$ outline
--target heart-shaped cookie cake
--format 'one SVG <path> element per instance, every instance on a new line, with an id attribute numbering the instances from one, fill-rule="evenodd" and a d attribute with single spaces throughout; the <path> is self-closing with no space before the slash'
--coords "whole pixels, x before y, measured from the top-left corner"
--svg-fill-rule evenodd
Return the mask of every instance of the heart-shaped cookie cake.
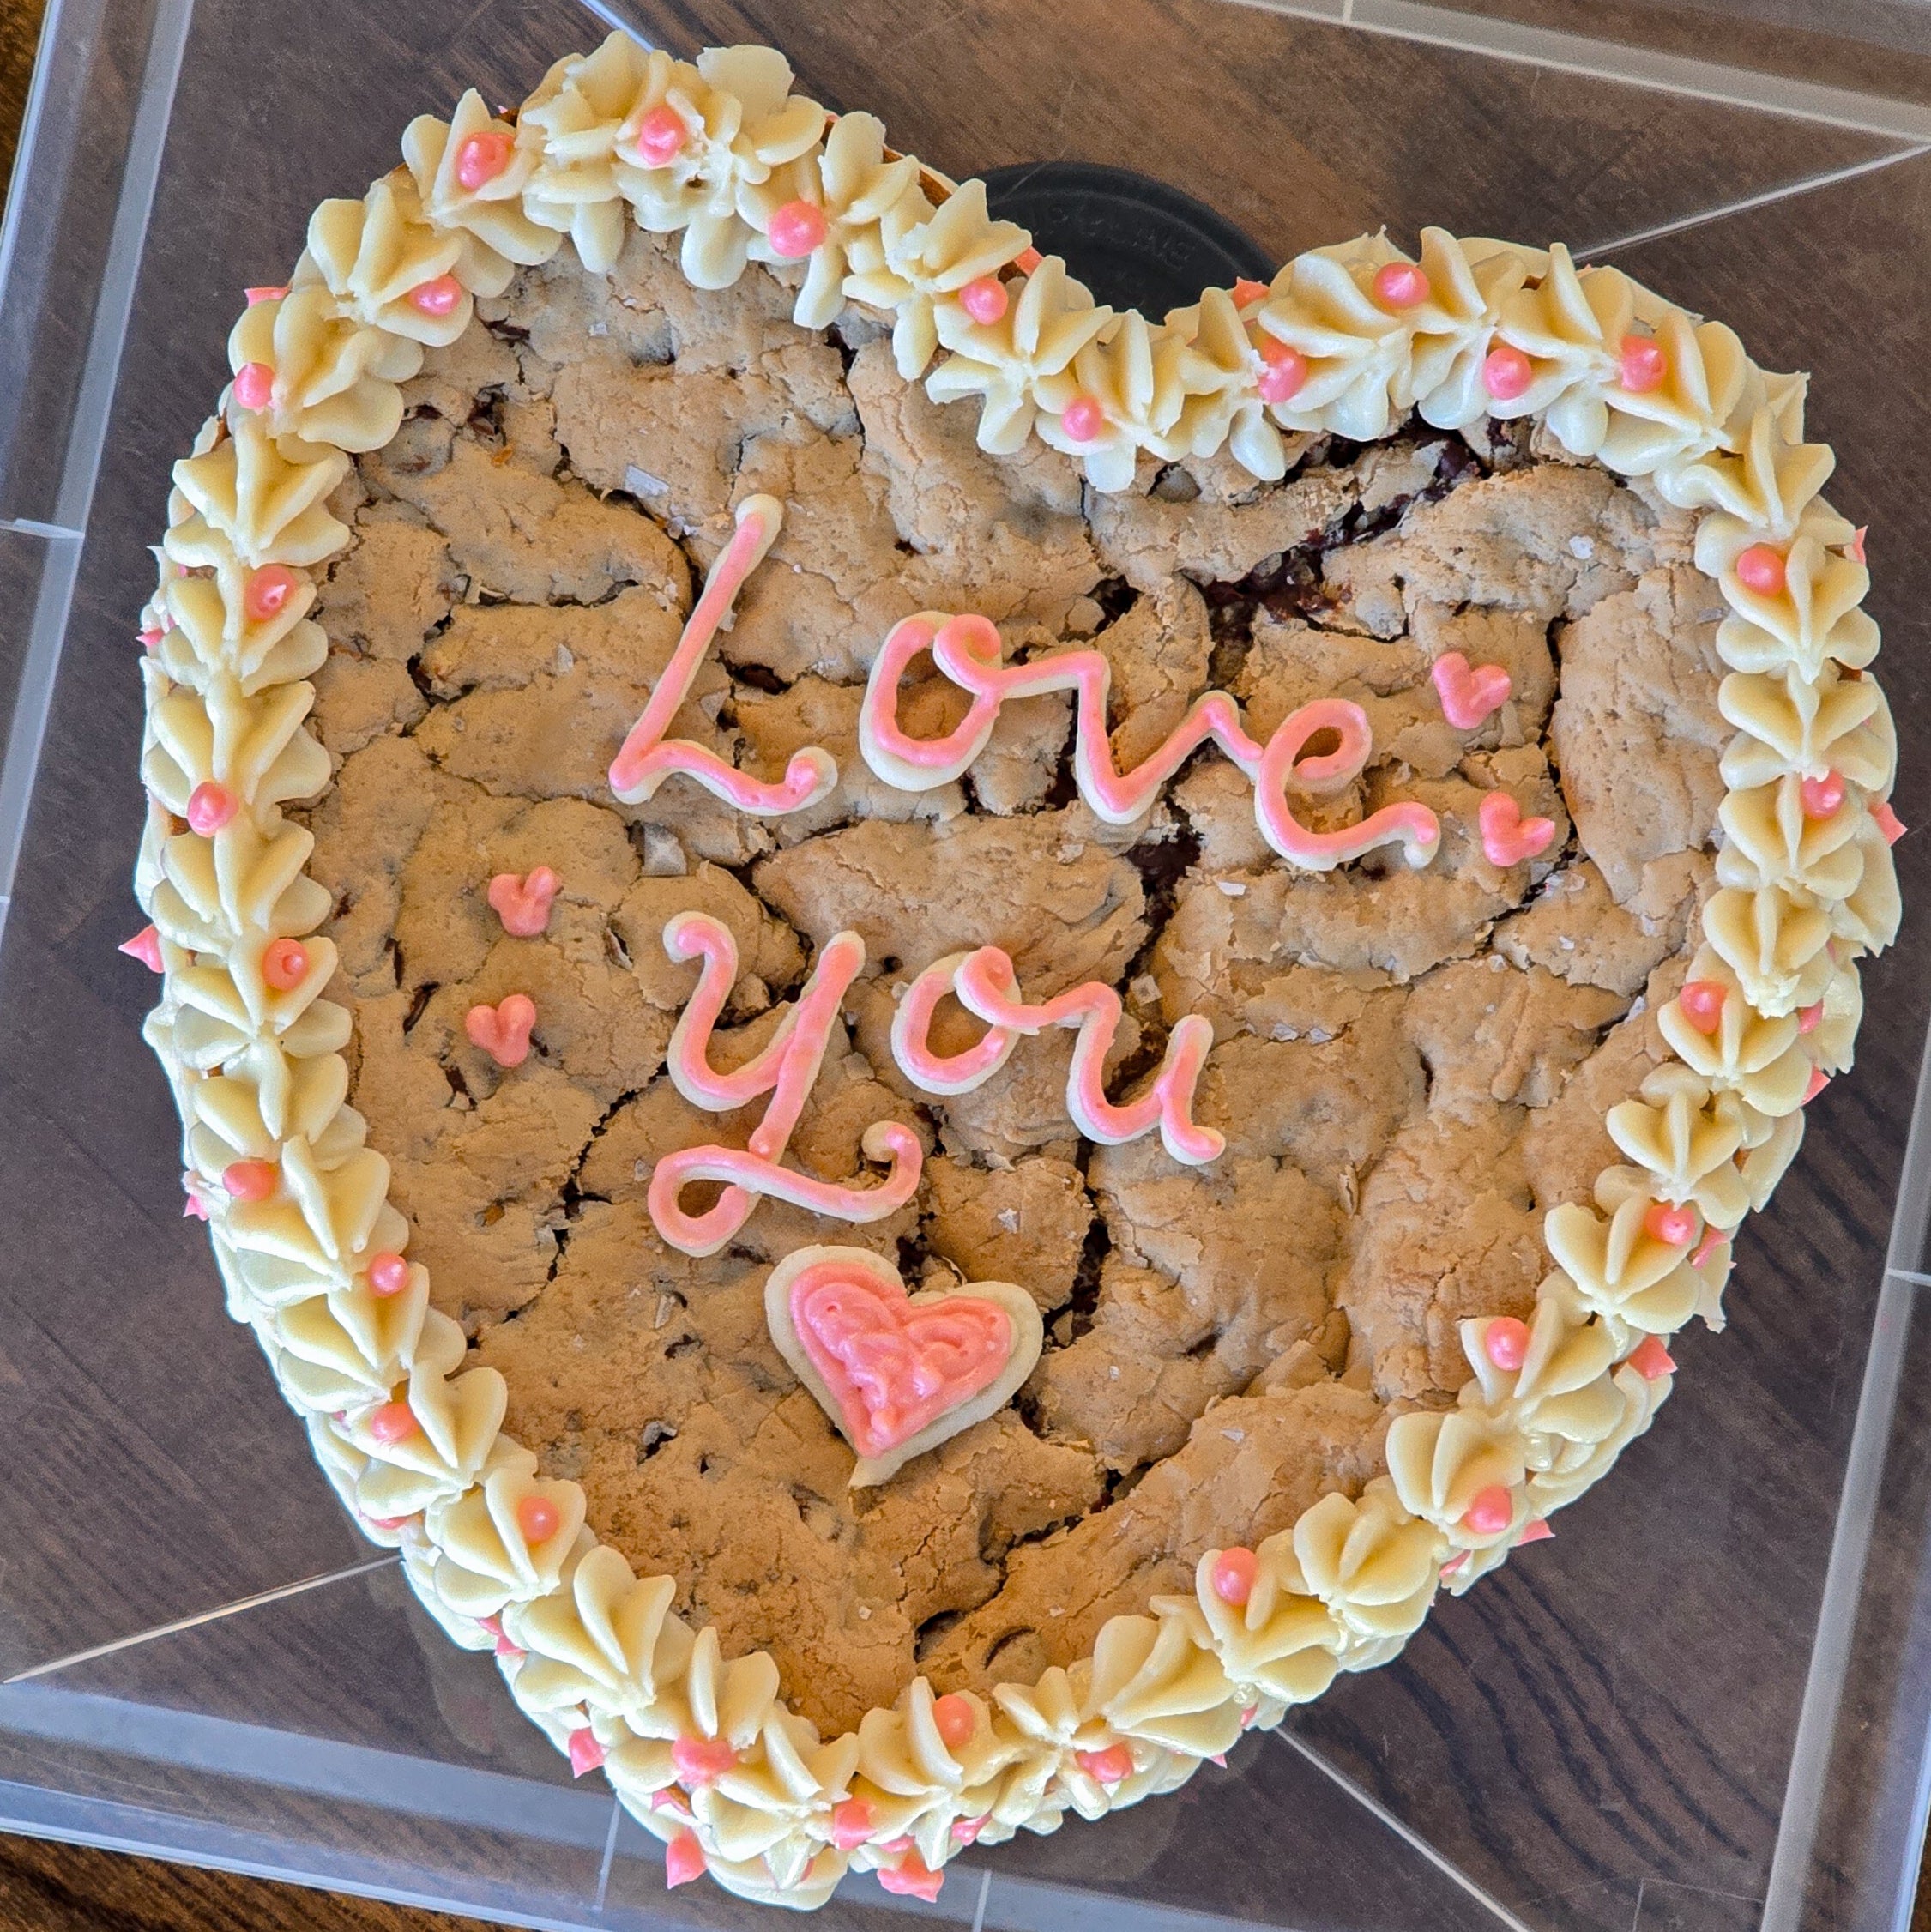
<path id="1" fill-rule="evenodd" d="M 494 1651 L 518 1704 L 666 1843 L 669 1876 L 811 1905 L 849 1868 L 929 1898 L 960 1848 L 1138 1801 L 1404 1643 L 1440 1589 L 1464 1591 L 1605 1472 L 1671 1388 L 1670 1336 L 1694 1316 L 1719 1325 L 1734 1231 L 1796 1154 L 1807 1099 L 1851 1060 L 1862 957 L 1894 936 L 1892 728 L 1876 683 L 1862 534 L 1823 500 L 1831 452 L 1802 438 L 1803 381 L 1753 367 L 1733 333 L 1568 254 L 1425 231 L 1416 260 L 1379 236 L 1319 251 L 1158 321 L 1108 309 L 963 186 L 893 154 L 877 120 L 800 99 L 780 55 L 735 47 L 686 64 L 619 38 L 555 67 L 517 114 L 413 122 L 395 172 L 316 212 L 287 286 L 251 289 L 229 341 L 233 381 L 176 475 L 157 590 L 141 622 L 148 702 L 138 955 L 163 975 L 149 1029 L 184 1119 L 187 1210 L 207 1219 L 235 1316 L 250 1324 L 343 1500 L 459 1645 Z"/>

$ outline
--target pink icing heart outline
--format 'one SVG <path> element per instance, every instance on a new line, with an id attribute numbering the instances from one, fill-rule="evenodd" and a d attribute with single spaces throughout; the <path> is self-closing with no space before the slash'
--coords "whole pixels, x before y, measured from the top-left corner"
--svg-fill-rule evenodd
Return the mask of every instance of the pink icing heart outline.
<path id="1" fill-rule="evenodd" d="M 798 1250 L 775 1267 L 766 1283 L 766 1317 L 775 1343 L 858 1456 L 853 1486 L 880 1483 L 902 1463 L 1003 1407 L 1031 1371 L 1044 1338 L 1032 1297 L 1010 1283 L 987 1282 L 909 1295 L 896 1268 L 866 1249 L 818 1246 Z"/>
<path id="2" fill-rule="evenodd" d="M 498 915 L 505 933 L 516 937 L 536 937 L 546 931 L 553 901 L 561 884 L 556 872 L 546 866 L 539 866 L 523 876 L 504 872 L 491 878 L 486 893 L 488 903 Z"/>
<path id="3" fill-rule="evenodd" d="M 1472 668 L 1463 653 L 1449 650 L 1435 661 L 1430 673 L 1448 722 L 1459 731 L 1478 728 L 1511 695 L 1512 685 L 1509 673 L 1500 665 L 1485 664 Z"/>
<path id="4" fill-rule="evenodd" d="M 835 1398 L 848 1438 L 862 1456 L 885 1455 L 992 1385 L 1010 1358 L 1013 1337 L 1011 1320 L 999 1304 L 960 1293 L 922 1307 L 913 1304 L 901 1285 L 895 1297 L 878 1277 L 834 1261 L 820 1261 L 800 1272 L 789 1287 L 793 1328 Z"/>
<path id="5" fill-rule="evenodd" d="M 1483 851 L 1491 863 L 1505 869 L 1541 854 L 1552 843 L 1556 829 L 1553 820 L 1542 817 L 1522 818 L 1519 802 L 1507 791 L 1498 789 L 1485 794 L 1477 812 Z"/>
<path id="6" fill-rule="evenodd" d="M 494 1007 L 480 1003 L 470 1007 L 465 1017 L 465 1032 L 472 1044 L 490 1054 L 502 1068 L 511 1069 L 521 1065 L 529 1054 L 531 1032 L 536 1015 L 534 1003 L 525 993 L 509 993 Z"/>

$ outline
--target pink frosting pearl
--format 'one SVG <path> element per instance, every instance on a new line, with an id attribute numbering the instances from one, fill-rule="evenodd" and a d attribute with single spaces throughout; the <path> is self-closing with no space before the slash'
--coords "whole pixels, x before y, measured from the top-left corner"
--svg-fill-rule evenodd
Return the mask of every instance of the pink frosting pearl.
<path id="1" fill-rule="evenodd" d="M 1645 1380 L 1654 1381 L 1674 1373 L 1676 1366 L 1662 1340 L 1653 1335 L 1646 1337 L 1628 1356 L 1627 1361 Z"/>
<path id="2" fill-rule="evenodd" d="M 1533 371 L 1529 357 L 1520 350 L 1510 345 L 1499 345 L 1491 350 L 1482 365 L 1482 381 L 1487 393 L 1496 401 L 1512 401 L 1522 395 L 1530 385 Z"/>
<path id="3" fill-rule="evenodd" d="M 774 251 L 784 260 L 798 260 L 808 256 L 824 243 L 828 231 L 826 218 L 818 206 L 800 198 L 782 205 L 771 215 L 767 236 Z"/>
<path id="4" fill-rule="evenodd" d="M 1800 790 L 1802 810 L 1806 818 L 1813 820 L 1829 818 L 1843 804 L 1845 794 L 1845 782 L 1842 776 L 1834 770 L 1819 776 L 1806 777 L 1801 782 Z"/>
<path id="5" fill-rule="evenodd" d="M 1210 1581 L 1215 1595 L 1231 1607 L 1242 1608 L 1250 1600 L 1258 1575 L 1258 1561 L 1256 1553 L 1246 1547 L 1237 1546 L 1223 1550 L 1213 1564 Z"/>
<path id="6" fill-rule="evenodd" d="M 389 1297 L 403 1292 L 409 1285 L 411 1276 L 410 1265 L 401 1254 L 390 1251 L 383 1251 L 371 1257 L 366 1270 L 371 1293 L 379 1297 Z"/>
<path id="7" fill-rule="evenodd" d="M 696 1786 L 712 1784 L 736 1764 L 737 1754 L 727 1740 L 684 1735 L 673 1741 L 672 1762 L 680 1779 L 687 1785 Z"/>
<path id="8" fill-rule="evenodd" d="M 514 145 L 512 137 L 504 131 L 490 130 L 470 135 L 462 142 L 457 151 L 455 172 L 459 184 L 467 192 L 474 193 L 501 175 L 509 166 Z"/>
<path id="9" fill-rule="evenodd" d="M 708 1869 L 705 1855 L 695 1835 L 686 1830 L 673 1838 L 667 1844 L 665 1857 L 665 1879 L 667 1888 L 673 1889 L 704 1875 Z"/>
<path id="10" fill-rule="evenodd" d="M 546 1496 L 532 1495 L 524 1498 L 517 1504 L 516 1512 L 518 1527 L 527 1543 L 541 1543 L 556 1533 L 561 1520 L 558 1506 Z"/>
<path id="11" fill-rule="evenodd" d="M 1461 1526 L 1475 1535 L 1485 1536 L 1499 1534 L 1509 1526 L 1514 1513 L 1513 1500 L 1508 1488 L 1495 1483 L 1478 1491 L 1469 1502 L 1461 1518 Z"/>
<path id="12" fill-rule="evenodd" d="M 1258 350 L 1264 365 L 1256 387 L 1263 401 L 1272 405 L 1288 402 L 1304 385 L 1309 371 L 1306 359 L 1300 350 L 1272 335 L 1264 335 Z"/>
<path id="13" fill-rule="evenodd" d="M 973 321 L 986 327 L 998 323 L 1007 312 L 1009 299 L 1004 283 L 997 275 L 987 275 L 968 282 L 957 292 L 960 305 Z"/>
<path id="14" fill-rule="evenodd" d="M 269 365 L 256 360 L 244 365 L 233 374 L 232 389 L 236 401 L 244 408 L 252 412 L 266 408 L 272 401 L 275 371 Z"/>
<path id="15" fill-rule="evenodd" d="M 407 301 L 419 312 L 432 318 L 444 318 L 456 312 L 464 293 L 462 286 L 452 275 L 445 273 L 418 285 L 408 292 Z"/>
<path id="16" fill-rule="evenodd" d="M 850 1851 L 871 1838 L 873 1827 L 873 1816 L 871 1806 L 865 1800 L 854 1798 L 844 1801 L 834 1808 L 831 1816 L 831 1843 L 839 1850 Z"/>
<path id="17" fill-rule="evenodd" d="M 222 1186 L 233 1199 L 246 1202 L 258 1202 L 267 1198 L 275 1192 L 279 1180 L 279 1170 L 274 1162 L 264 1160 L 246 1159 L 232 1162 L 222 1171 Z"/>
<path id="18" fill-rule="evenodd" d="M 1079 1751 L 1073 1754 L 1078 1767 L 1100 1784 L 1109 1786 L 1121 1783 L 1132 1774 L 1134 1768 L 1131 1754 L 1128 1746 L 1122 1742 L 1096 1751 Z"/>
<path id="19" fill-rule="evenodd" d="M 1786 560 L 1782 553 L 1767 544 L 1755 544 L 1747 548 L 1735 558 L 1735 570 L 1739 581 L 1753 592 L 1766 596 L 1780 595 L 1787 586 Z"/>
<path id="20" fill-rule="evenodd" d="M 1667 355 L 1662 343 L 1654 338 L 1633 334 L 1625 336 L 1620 346 L 1620 379 L 1623 390 L 1633 394 L 1647 393 L 1661 387 L 1667 378 L 1669 369 Z"/>
<path id="21" fill-rule="evenodd" d="M 1706 1035 L 1713 1035 L 1719 1025 L 1727 996 L 1727 989 L 1721 982 L 1705 980 L 1687 981 L 1679 995 L 1679 1005 L 1685 1017 L 1697 1031 Z"/>
<path id="22" fill-rule="evenodd" d="M 190 796 L 185 814 L 191 830 L 203 837 L 212 837 L 231 822 L 240 810 L 239 800 L 229 788 L 212 780 L 198 784 Z"/>
<path id="23" fill-rule="evenodd" d="M 398 1443 L 415 1433 L 419 1424 L 407 1402 L 392 1401 L 378 1407 L 369 1416 L 366 1424 L 367 1431 L 377 1441 L 388 1445 Z"/>
<path id="24" fill-rule="evenodd" d="M 646 165 L 654 167 L 667 166 L 683 149 L 688 137 L 688 129 L 681 116 L 667 101 L 651 109 L 642 119 L 635 140 L 636 151 Z"/>
<path id="25" fill-rule="evenodd" d="M 309 972 L 310 957 L 307 949 L 297 939 L 285 938 L 274 940 L 264 950 L 262 960 L 262 973 L 264 982 L 275 991 L 289 991 L 299 985 Z"/>
<path id="26" fill-rule="evenodd" d="M 1376 272 L 1373 281 L 1376 299 L 1384 306 L 1397 310 L 1415 307 L 1427 300 L 1433 292 L 1427 275 L 1415 264 L 1397 262 L 1385 264 Z"/>
<path id="27" fill-rule="evenodd" d="M 580 1778 L 602 1766 L 605 1757 L 604 1748 L 588 1727 L 570 1732 L 568 1742 L 567 1753 L 573 1777 Z"/>
<path id="28" fill-rule="evenodd" d="M 1520 1369 L 1526 1357 L 1530 1340 L 1530 1331 L 1526 1323 L 1517 1318 L 1501 1317 L 1490 1321 L 1485 1332 L 1483 1344 L 1485 1352 L 1494 1365 L 1505 1371 L 1512 1373 Z"/>
<path id="29" fill-rule="evenodd" d="M 1088 395 L 1078 395 L 1071 400 L 1061 413 L 1061 427 L 1070 440 L 1082 444 L 1092 441 L 1101 434 L 1105 426 L 1104 410 L 1098 400 Z"/>
<path id="30" fill-rule="evenodd" d="M 281 613 L 299 589 L 299 580 L 291 568 L 282 564 L 269 564 L 250 573 L 245 583 L 243 602 L 245 614 L 255 622 L 266 622 Z"/>
<path id="31" fill-rule="evenodd" d="M 935 1700 L 933 1710 L 934 1720 L 941 1739 L 949 1749 L 956 1749 L 969 1742 L 978 1729 L 978 1713 L 970 1700 L 960 1693 L 946 1694 Z"/>
<path id="32" fill-rule="evenodd" d="M 1670 1247 L 1687 1247 L 1693 1241 L 1699 1229 L 1699 1217 L 1694 1210 L 1686 1205 L 1658 1202 L 1651 1204 L 1644 1217 L 1644 1230 L 1654 1238 Z"/>

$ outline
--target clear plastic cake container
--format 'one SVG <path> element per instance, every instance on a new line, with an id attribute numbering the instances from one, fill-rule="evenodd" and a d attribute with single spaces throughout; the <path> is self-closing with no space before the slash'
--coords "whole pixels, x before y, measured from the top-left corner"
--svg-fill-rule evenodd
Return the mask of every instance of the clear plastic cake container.
<path id="1" fill-rule="evenodd" d="M 1922 261 L 1931 234 L 1931 14 L 1895 0 L 1730 0 L 1667 10 L 1632 0 L 1487 0 L 1466 11 L 1377 0 L 1248 9 L 1220 0 L 811 0 L 735 8 L 702 0 L 59 0 L 51 10 L 0 261 L 0 1825 L 555 1927 L 748 1926 L 758 1912 L 704 1885 L 667 1895 L 659 1848 L 515 1712 L 489 1660 L 455 1651 L 342 1515 L 247 1333 L 229 1325 L 201 1228 L 181 1220 L 172 1107 L 138 1030 L 151 982 L 114 948 L 132 930 L 140 700 L 133 637 L 167 477 L 225 377 L 223 339 L 243 285 L 281 278 L 313 204 L 388 167 L 407 119 L 476 84 L 492 102 L 519 99 L 549 62 L 619 25 L 679 51 L 746 37 L 781 45 L 818 99 L 880 112 L 897 143 L 954 178 L 999 167 L 1077 266 L 1111 250 L 1152 290 L 1217 246 L 1259 264 L 1379 225 L 1566 240 L 1735 325 L 1766 364 L 1814 370 L 1811 424 L 1841 455 L 1833 499 L 1871 533 L 1885 676 L 1905 751 L 1898 806 L 1907 824 L 1931 817 L 1931 695 L 1922 667 L 1931 567 Z M 1658 1423 L 1542 1545 L 1436 1613 L 1396 1665 L 1350 1679 L 1168 1800 L 961 1858 L 933 1907 L 848 1880 L 824 1923 L 1065 1929 L 1275 1926 L 1318 1931 L 1902 1927 L 1931 1802 L 1931 1337 L 1925 1235 L 1931 1152 L 1919 1067 L 1931 987 L 1916 949 L 1931 888 L 1931 833 L 1901 845 L 1906 936 L 1869 971 L 1859 1067 L 1814 1103 L 1802 1158 L 1741 1242 L 1726 1334 L 1684 1337 L 1676 1392 Z M 1029 163 L 1129 167 L 1212 211 L 1131 188 L 1109 201 Z"/>

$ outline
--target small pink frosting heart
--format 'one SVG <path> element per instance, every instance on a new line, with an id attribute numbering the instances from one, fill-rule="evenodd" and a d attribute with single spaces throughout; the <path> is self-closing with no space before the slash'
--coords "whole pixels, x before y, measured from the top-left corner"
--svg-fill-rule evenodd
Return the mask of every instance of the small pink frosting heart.
<path id="1" fill-rule="evenodd" d="M 504 931 L 513 936 L 532 937 L 542 934 L 546 929 L 553 901 L 560 883 L 558 876 L 550 867 L 540 866 L 522 878 L 508 872 L 493 876 L 487 889 L 488 903 L 498 914 Z"/>
<path id="2" fill-rule="evenodd" d="M 1477 813 L 1484 853 L 1493 865 L 1506 868 L 1540 854 L 1549 846 L 1556 832 L 1554 820 L 1541 817 L 1522 818 L 1519 804 L 1512 794 L 1498 788 L 1484 794 Z"/>
<path id="3" fill-rule="evenodd" d="M 483 1003 L 470 1007 L 465 1017 L 465 1031 L 472 1044 L 490 1054 L 501 1067 L 514 1068 L 527 1058 L 535 1016 L 534 1003 L 523 993 L 510 993 L 493 1007 Z"/>
<path id="4" fill-rule="evenodd" d="M 833 1261 L 822 1261 L 800 1272 L 789 1288 L 792 1321 L 801 1343 L 836 1401 L 849 1439 L 862 1457 L 884 1456 L 990 1386 L 1004 1369 L 1011 1352 L 1013 1331 L 1008 1313 L 997 1303 L 957 1294 L 937 1304 L 914 1307 L 901 1285 L 895 1296 L 882 1278 Z"/>
<path id="5" fill-rule="evenodd" d="M 1448 721 L 1459 731 L 1478 728 L 1510 696 L 1512 684 L 1508 671 L 1494 663 L 1471 667 L 1463 653 L 1450 650 L 1437 660 L 1430 672 Z"/>

